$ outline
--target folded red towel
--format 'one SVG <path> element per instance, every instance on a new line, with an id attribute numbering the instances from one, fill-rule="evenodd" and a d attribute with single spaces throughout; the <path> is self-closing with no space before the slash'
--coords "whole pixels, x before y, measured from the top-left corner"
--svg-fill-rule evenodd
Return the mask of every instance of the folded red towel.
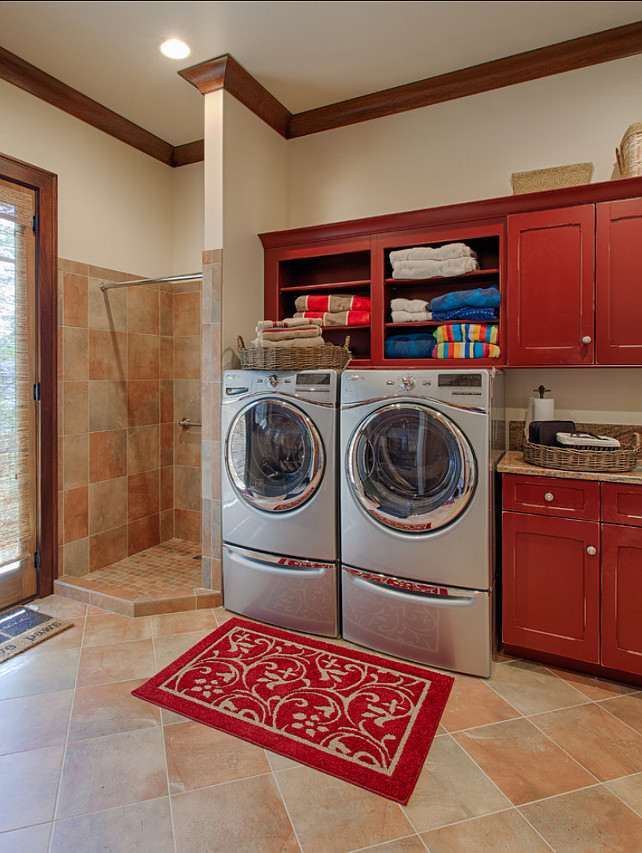
<path id="1" fill-rule="evenodd" d="M 359 310 L 366 311 L 370 311 L 371 305 L 371 301 L 369 297 L 356 296 L 345 294 L 335 294 L 331 295 L 305 295 L 297 297 L 295 304 L 297 312 L 317 311 L 326 312 L 341 312 Z"/>
<path id="2" fill-rule="evenodd" d="M 295 314 L 295 317 L 301 317 L 321 320 L 324 327 L 333 326 L 348 326 L 369 325 L 371 316 L 369 311 L 353 311 L 335 312 L 308 311 Z"/>

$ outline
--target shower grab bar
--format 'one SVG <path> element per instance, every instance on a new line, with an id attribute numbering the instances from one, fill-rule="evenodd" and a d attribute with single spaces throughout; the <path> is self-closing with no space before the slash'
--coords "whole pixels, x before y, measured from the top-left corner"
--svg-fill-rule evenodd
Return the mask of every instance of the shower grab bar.
<path id="1" fill-rule="evenodd" d="M 202 279 L 202 272 L 197 273 L 147 279 L 143 279 L 126 282 L 101 282 L 100 288 L 103 292 L 109 289 L 121 288 L 149 284 L 174 282 L 189 281 Z"/>
<path id="2" fill-rule="evenodd" d="M 179 421 L 179 426 L 185 429 L 187 429 L 193 426 L 196 427 L 202 427 L 201 423 L 191 421 L 189 418 L 184 418 Z"/>

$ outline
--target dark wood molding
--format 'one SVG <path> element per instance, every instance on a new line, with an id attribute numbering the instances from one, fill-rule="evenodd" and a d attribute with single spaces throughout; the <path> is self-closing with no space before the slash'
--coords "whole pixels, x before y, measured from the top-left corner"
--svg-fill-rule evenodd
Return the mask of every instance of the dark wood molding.
<path id="1" fill-rule="evenodd" d="M 58 511 L 57 474 L 58 441 L 57 428 L 57 175 L 12 158 L 0 155 L 0 177 L 35 190 L 40 223 L 36 241 L 37 266 L 36 271 L 38 327 L 40 349 L 39 372 L 41 391 L 40 414 L 40 502 L 41 506 L 40 537 L 41 568 L 38 579 L 38 595 L 41 597 L 53 593 L 53 581 L 57 576 Z"/>
<path id="2" fill-rule="evenodd" d="M 204 161 L 204 140 L 196 140 L 196 141 L 177 146 L 173 150 L 172 166 L 177 167 L 193 164 Z"/>
<path id="3" fill-rule="evenodd" d="M 633 55 L 642 52 L 642 21 L 503 58 L 456 71 L 292 115 L 288 131 L 288 138 L 295 138 L 472 95 Z"/>
<path id="4" fill-rule="evenodd" d="M 223 89 L 232 95 L 251 111 L 282 136 L 288 139 L 288 127 L 293 115 L 242 66 L 227 54 L 178 72 L 180 76 L 194 85 L 203 95 Z"/>
<path id="5" fill-rule="evenodd" d="M 172 165 L 174 150 L 172 145 L 62 82 L 19 57 L 0 47 L 0 78 L 1 78 L 115 138 L 168 165 Z"/>

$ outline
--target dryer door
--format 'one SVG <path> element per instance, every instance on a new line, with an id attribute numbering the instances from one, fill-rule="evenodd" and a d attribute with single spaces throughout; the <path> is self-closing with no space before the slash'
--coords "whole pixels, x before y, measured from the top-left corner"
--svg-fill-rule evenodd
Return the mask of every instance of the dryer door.
<path id="1" fill-rule="evenodd" d="M 473 451 L 464 434 L 451 419 L 425 404 L 405 402 L 384 405 L 370 413 L 358 426 L 349 443 L 346 461 L 348 478 L 356 500 L 369 515 L 384 526 L 410 534 L 423 534 L 452 523 L 467 507 L 476 488 L 477 469 Z"/>
<path id="2" fill-rule="evenodd" d="M 270 512 L 286 512 L 301 506 L 313 496 L 323 477 L 325 462 L 322 440 L 312 420 L 300 409 L 291 403 L 275 399 L 260 399 L 245 406 L 232 421 L 226 439 L 225 458 L 228 476 L 239 495 L 253 507 Z"/>

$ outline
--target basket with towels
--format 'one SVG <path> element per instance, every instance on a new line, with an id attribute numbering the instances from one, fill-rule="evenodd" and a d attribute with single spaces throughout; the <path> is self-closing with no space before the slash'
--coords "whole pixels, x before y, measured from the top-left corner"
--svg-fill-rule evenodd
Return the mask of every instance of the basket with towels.
<path id="1" fill-rule="evenodd" d="M 290 370 L 314 369 L 323 367 L 341 370 L 350 362 L 349 337 L 347 337 L 343 346 L 337 346 L 324 342 L 322 335 L 319 320 L 304 318 L 288 318 L 280 321 L 260 320 L 256 327 L 256 336 L 251 347 L 246 347 L 242 336 L 237 337 L 237 345 L 242 369 L 267 369 Z"/>

